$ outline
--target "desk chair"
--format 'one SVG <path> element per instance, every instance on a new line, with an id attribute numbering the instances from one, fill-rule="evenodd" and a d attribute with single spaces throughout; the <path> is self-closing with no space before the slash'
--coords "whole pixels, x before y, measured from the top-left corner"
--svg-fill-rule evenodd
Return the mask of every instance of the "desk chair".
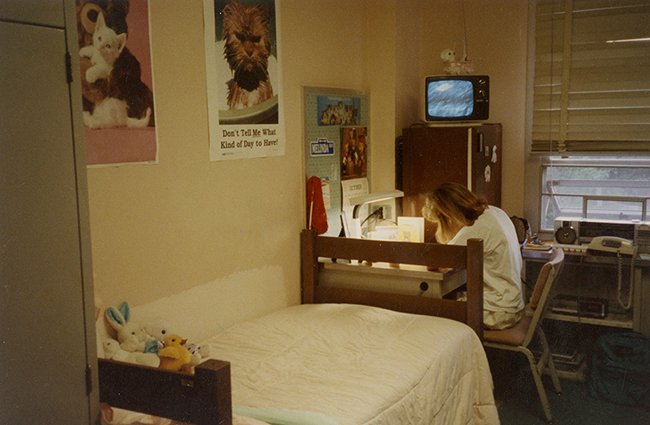
<path id="1" fill-rule="evenodd" d="M 554 388 L 557 393 L 561 393 L 561 387 L 546 337 L 542 328 L 541 323 L 549 301 L 549 294 L 561 271 L 564 259 L 564 251 L 560 248 L 553 248 L 550 259 L 542 267 L 536 280 L 530 300 L 526 306 L 525 316 L 514 327 L 503 330 L 484 330 L 484 346 L 492 348 L 520 352 L 524 354 L 528 360 L 534 380 L 547 421 L 552 423 L 552 414 L 547 396 L 541 378 L 542 373 L 547 370 L 551 377 Z M 536 335 L 543 351 L 537 360 L 528 347 Z"/>
<path id="2" fill-rule="evenodd" d="M 530 229 L 527 219 L 516 216 L 511 216 L 510 218 L 514 226 L 520 246 L 523 249 L 528 241 L 528 238 L 530 234 Z"/>

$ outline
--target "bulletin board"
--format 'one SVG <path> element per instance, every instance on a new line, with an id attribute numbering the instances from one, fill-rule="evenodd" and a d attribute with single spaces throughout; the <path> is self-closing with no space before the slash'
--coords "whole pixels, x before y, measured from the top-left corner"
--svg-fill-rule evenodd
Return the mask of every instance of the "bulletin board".
<path id="1" fill-rule="evenodd" d="M 369 180 L 367 173 L 371 150 L 369 133 L 369 106 L 368 97 L 360 91 L 328 88 L 306 87 L 303 90 L 304 96 L 305 160 L 306 180 L 312 176 L 317 176 L 321 179 L 324 201 L 328 222 L 328 228 L 326 235 L 337 236 L 341 229 L 340 213 L 342 208 L 342 194 L 341 183 L 352 178 L 365 178 Z M 350 140 L 355 140 L 353 156 L 350 147 Z M 348 164 L 352 157 L 355 165 Z"/>

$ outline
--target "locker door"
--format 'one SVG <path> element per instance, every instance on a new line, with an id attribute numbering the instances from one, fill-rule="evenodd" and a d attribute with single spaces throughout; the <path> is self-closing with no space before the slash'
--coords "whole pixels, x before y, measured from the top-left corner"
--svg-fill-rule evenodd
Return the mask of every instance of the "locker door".
<path id="1" fill-rule="evenodd" d="M 470 148 L 472 169 L 471 176 L 471 190 L 476 193 L 486 198 L 490 205 L 501 206 L 501 160 L 502 156 L 501 147 L 501 128 L 500 124 L 489 124 L 471 128 Z"/>
<path id="2" fill-rule="evenodd" d="M 468 147 L 468 130 L 464 127 L 416 127 L 405 130 L 403 141 L 403 161 L 402 168 L 403 180 L 402 189 L 405 194 L 403 202 L 403 211 L 406 216 L 419 216 L 421 208 L 424 204 L 424 197 L 442 182 L 452 181 L 468 185 Z"/>
<path id="3" fill-rule="evenodd" d="M 91 406 L 86 383 L 86 366 L 95 360 L 90 358 L 86 338 L 84 295 L 92 299 L 92 293 L 84 294 L 82 244 L 86 236 L 81 233 L 79 214 L 85 208 L 78 204 L 77 181 L 70 87 L 67 82 L 65 54 L 66 36 L 64 29 L 0 21 L 0 51 L 3 59 L 0 71 L 0 246 L 0 424 L 90 424 Z"/>

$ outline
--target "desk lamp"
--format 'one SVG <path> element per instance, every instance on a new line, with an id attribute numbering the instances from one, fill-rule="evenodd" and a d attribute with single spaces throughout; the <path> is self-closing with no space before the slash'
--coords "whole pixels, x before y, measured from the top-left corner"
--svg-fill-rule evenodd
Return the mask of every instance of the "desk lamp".
<path id="1" fill-rule="evenodd" d="M 361 238 L 362 234 L 361 229 L 361 222 L 359 218 L 360 209 L 367 204 L 384 201 L 405 196 L 402 190 L 394 190 L 392 191 L 371 193 L 350 198 L 350 204 L 344 208 L 342 215 L 344 215 L 343 220 L 345 233 L 347 237 Z"/>

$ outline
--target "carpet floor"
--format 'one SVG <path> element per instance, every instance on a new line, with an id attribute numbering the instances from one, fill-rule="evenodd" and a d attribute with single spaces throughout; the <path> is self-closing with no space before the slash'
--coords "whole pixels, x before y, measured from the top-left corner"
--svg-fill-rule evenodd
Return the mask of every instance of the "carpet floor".
<path id="1" fill-rule="evenodd" d="M 650 411 L 640 407 L 626 407 L 600 400 L 590 396 L 586 383 L 568 380 L 561 380 L 562 394 L 555 394 L 550 379 L 545 375 L 544 382 L 554 418 L 553 425 L 650 425 Z M 510 356 L 507 360 L 496 354 L 488 352 L 495 386 L 495 397 L 498 408 L 501 425 L 547 425 L 530 370 L 523 356 Z"/>

